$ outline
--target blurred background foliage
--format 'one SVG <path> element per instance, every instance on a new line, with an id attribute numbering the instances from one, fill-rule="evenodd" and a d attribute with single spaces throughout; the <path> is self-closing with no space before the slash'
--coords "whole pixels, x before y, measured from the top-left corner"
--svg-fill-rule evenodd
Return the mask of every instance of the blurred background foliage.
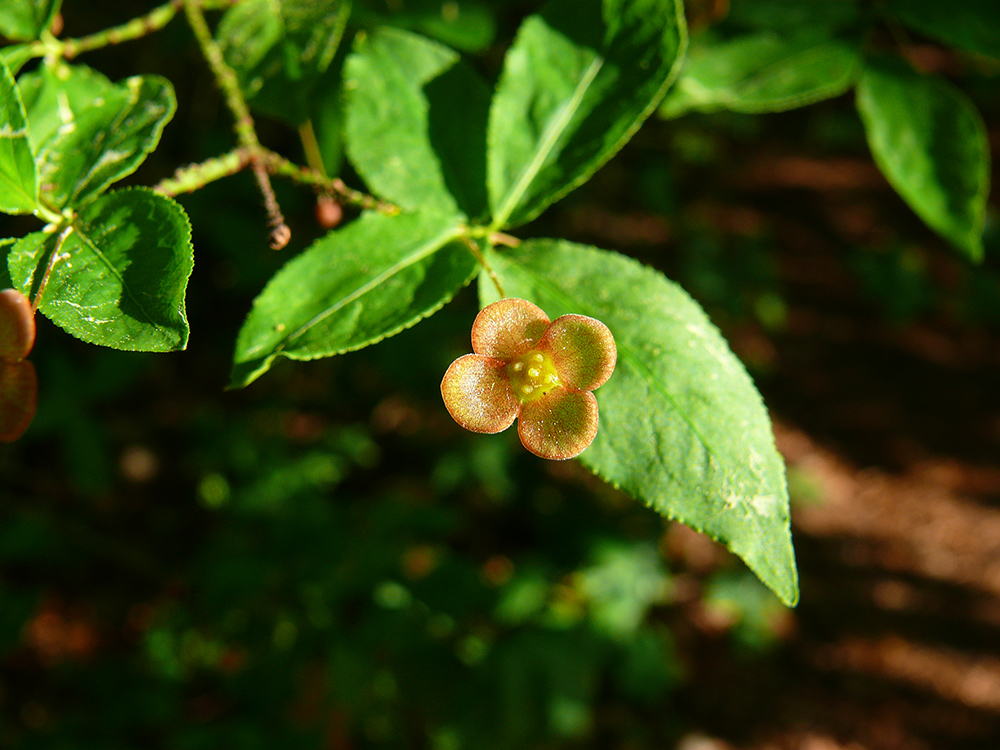
<path id="1" fill-rule="evenodd" d="M 282 363 L 244 392 L 224 392 L 235 334 L 255 294 L 288 257 L 321 234 L 311 194 L 277 182 L 278 198 L 293 229 L 293 243 L 283 254 L 271 251 L 252 178 L 245 173 L 180 199 L 193 221 L 196 262 L 187 301 L 193 336 L 188 351 L 167 356 L 122 353 L 83 345 L 40 318 L 35 362 L 42 381 L 38 418 L 23 440 L 0 451 L 0 749 L 207 748 L 663 748 L 696 730 L 682 708 L 696 641 L 765 667 L 795 627 L 794 616 L 720 547 L 656 516 L 593 478 L 577 465 L 545 463 L 522 451 L 515 435 L 473 436 L 456 427 L 440 404 L 439 381 L 450 360 L 466 351 L 476 300 L 467 290 L 443 313 L 376 347 L 313 364 Z M 858 307 L 897 330 L 917 319 L 975 334 L 1000 330 L 1000 232 L 995 211 L 988 220 L 986 263 L 973 267 L 949 252 L 878 178 L 849 97 L 766 117 L 723 112 L 650 121 L 626 149 L 591 181 L 526 230 L 620 249 L 664 270 L 707 306 L 768 395 L 786 377 L 776 350 L 796 320 L 802 274 L 832 274 L 837 286 L 820 305 Z M 228 117 L 183 23 L 176 22 L 149 40 L 90 53 L 85 61 L 115 79 L 139 72 L 163 73 L 177 86 L 180 109 L 157 150 L 132 181 L 150 185 L 177 167 L 221 153 L 233 143 Z M 425 33 L 465 52 L 486 75 L 494 77 L 517 24 L 535 3 L 420 0 L 367 0 L 355 10 L 361 25 L 388 22 Z M 961 83 L 987 117 L 996 147 L 999 67 L 927 43 L 917 51 Z M 128 19 L 154 3 L 65 1 L 65 36 L 79 36 Z M 338 170 L 337 87 L 319 82 L 314 106 L 328 170 Z M 296 131 L 265 117 L 258 123 L 263 143 L 302 159 Z M 808 476 L 792 474 L 794 500 L 815 502 L 818 496 Z M 721 3 L 691 3 L 692 25 L 711 23 Z M 19 217 L 4 234 L 21 232 L 32 220 Z"/>

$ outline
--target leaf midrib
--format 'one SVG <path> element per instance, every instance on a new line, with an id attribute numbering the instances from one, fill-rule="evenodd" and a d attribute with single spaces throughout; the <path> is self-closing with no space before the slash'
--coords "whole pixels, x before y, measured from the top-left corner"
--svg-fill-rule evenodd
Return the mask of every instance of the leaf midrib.
<path id="1" fill-rule="evenodd" d="M 352 302 L 360 298 L 396 274 L 438 251 L 448 243 L 461 235 L 463 229 L 459 226 L 449 228 L 419 247 L 412 253 L 403 258 L 351 292 L 345 295 L 284 338 L 273 350 L 275 354 L 288 348 L 298 338 L 305 335 L 311 329 Z"/>
<path id="2" fill-rule="evenodd" d="M 532 182 L 554 149 L 557 142 L 582 104 L 583 98 L 605 63 L 605 58 L 598 54 L 583 73 L 572 95 L 551 118 L 534 154 L 525 166 L 513 188 L 508 192 L 507 197 L 494 218 L 493 225 L 495 229 L 504 226 Z"/>

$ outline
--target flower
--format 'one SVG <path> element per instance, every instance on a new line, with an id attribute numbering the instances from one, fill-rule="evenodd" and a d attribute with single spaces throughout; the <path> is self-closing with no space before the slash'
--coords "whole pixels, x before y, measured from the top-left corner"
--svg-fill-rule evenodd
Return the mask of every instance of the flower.
<path id="1" fill-rule="evenodd" d="M 18 290 L 4 288 L 0 293 L 0 442 L 12 442 L 21 436 L 34 418 L 37 405 L 37 378 L 33 364 L 25 359 L 32 349 L 35 338 L 34 311 L 28 298 Z"/>
<path id="2" fill-rule="evenodd" d="M 455 359 L 445 374 L 440 387 L 446 407 L 456 422 L 470 431 L 493 434 L 508 429 L 517 418 L 519 435 L 524 448 L 545 459 L 564 460 L 578 456 L 594 439 L 598 426 L 598 406 L 592 391 L 607 381 L 614 369 L 618 352 L 610 330 L 600 321 L 581 315 L 563 315 L 552 322 L 538 306 L 519 298 L 504 298 L 484 308 L 474 321 L 471 336 L 474 353 Z"/>

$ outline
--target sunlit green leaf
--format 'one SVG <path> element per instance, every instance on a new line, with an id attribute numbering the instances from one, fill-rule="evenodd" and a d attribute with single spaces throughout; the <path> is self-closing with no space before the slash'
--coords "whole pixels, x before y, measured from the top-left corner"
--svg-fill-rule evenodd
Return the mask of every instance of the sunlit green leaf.
<path id="1" fill-rule="evenodd" d="M 133 76 L 116 85 L 86 66 L 70 66 L 60 63 L 23 76 L 21 83 L 25 98 L 31 141 L 35 148 L 42 197 L 58 208 L 78 205 L 98 194 L 114 182 L 134 172 L 158 143 L 163 129 L 174 113 L 177 104 L 170 81 L 158 76 Z"/>
<path id="2" fill-rule="evenodd" d="M 310 117 L 313 91 L 320 78 L 332 62 L 350 14 L 350 3 L 345 0 L 242 0 L 227 11 L 220 22 L 216 36 L 226 61 L 236 72 L 242 89 L 253 109 L 295 125 L 303 123 Z"/>
<path id="3" fill-rule="evenodd" d="M 0 211 L 8 213 L 30 213 L 36 208 L 38 196 L 35 163 L 29 139 L 25 112 L 17 86 L 6 65 L 0 60 Z"/>
<path id="4" fill-rule="evenodd" d="M 374 192 L 407 210 L 427 208 L 475 217 L 486 212 L 485 175 L 485 132 L 489 106 L 489 89 L 452 49 L 402 30 L 384 28 L 360 40 L 345 66 L 346 112 L 345 134 L 349 158 Z"/>
<path id="5" fill-rule="evenodd" d="M 789 527 L 789 504 L 783 462 L 775 447 L 768 414 L 748 374 L 701 308 L 680 288 L 656 271 L 618 254 L 561 241 L 532 240 L 509 252 L 490 251 L 488 259 L 509 295 L 526 298 L 540 305 L 551 318 L 568 313 L 586 314 L 605 322 L 617 339 L 618 365 L 610 380 L 595 392 L 600 407 L 600 426 L 594 443 L 580 456 L 584 465 L 667 517 L 681 521 L 721 542 L 737 555 L 789 606 L 798 600 L 797 577 Z M 482 276 L 480 287 L 485 302 L 496 292 Z"/>
<path id="6" fill-rule="evenodd" d="M 61 5 L 62 0 L 5 0 L 0 6 L 0 35 L 9 39 L 30 41 L 38 38 L 44 30 L 48 28 Z"/>
<path id="7" fill-rule="evenodd" d="M 752 113 L 791 109 L 844 93 L 853 85 L 860 71 L 861 59 L 857 40 L 832 39 L 821 33 L 780 33 L 762 31 L 722 40 L 706 33 L 692 38 L 688 56 L 677 83 L 666 96 L 660 112 L 666 116 L 677 116 L 689 110 L 708 111 L 723 109 Z"/>
<path id="8" fill-rule="evenodd" d="M 857 105 L 876 164 L 896 190 L 924 222 L 974 261 L 983 257 L 982 237 L 989 184 L 990 152 L 985 126 L 975 106 L 958 90 L 944 79 L 918 74 L 894 59 L 878 59 L 867 63 L 857 88 Z"/>
<path id="9" fill-rule="evenodd" d="M 679 1 L 669 0 L 555 0 L 524 22 L 508 54 L 491 108 L 488 136 L 488 190 L 495 226 L 503 227 L 523 224 L 583 181 L 620 149 L 658 103 L 676 73 L 686 37 Z"/>
<path id="10" fill-rule="evenodd" d="M 951 45 L 984 55 L 1000 58 L 1000 4 L 994 0 L 963 0 L 959 3 L 948 3 L 937 0 L 889 0 L 887 4 L 889 11 L 907 25 L 921 33 Z"/>
<path id="11" fill-rule="evenodd" d="M 477 265 L 468 250 L 453 241 L 459 232 L 454 217 L 426 213 L 389 216 L 370 212 L 342 229 L 327 234 L 280 270 L 257 298 L 238 336 L 231 385 L 244 386 L 263 374 L 278 356 L 299 360 L 310 360 L 358 349 L 400 332 L 440 308 L 472 277 Z"/>
<path id="12" fill-rule="evenodd" d="M 183 210 L 176 202 L 144 188 L 109 192 L 83 207 L 61 249 L 42 293 L 40 311 L 70 333 L 87 342 L 130 351 L 168 351 L 186 348 L 189 330 L 185 310 L 185 290 L 193 265 L 189 223 Z M 15 286 L 25 293 L 37 292 L 57 243 L 57 233 L 36 232 L 20 239 L 8 256 L 8 267 Z"/>

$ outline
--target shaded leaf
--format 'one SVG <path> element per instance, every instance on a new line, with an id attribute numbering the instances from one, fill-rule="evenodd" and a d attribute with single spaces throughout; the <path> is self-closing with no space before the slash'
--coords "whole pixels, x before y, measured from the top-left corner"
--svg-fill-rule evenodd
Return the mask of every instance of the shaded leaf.
<path id="1" fill-rule="evenodd" d="M 939 0 L 888 0 L 888 10 L 904 23 L 922 34 L 953 46 L 1000 59 L 1000 4 L 993 0 L 964 0 L 960 3 L 944 3 Z"/>
<path id="2" fill-rule="evenodd" d="M 29 140 L 26 115 L 18 88 L 7 66 L 0 60 L 0 211 L 8 213 L 30 213 L 37 207 L 38 191 L 34 158 Z"/>
<path id="3" fill-rule="evenodd" d="M 176 103 L 172 85 L 160 76 L 134 76 L 115 85 L 95 71 L 85 67 L 57 64 L 23 77 L 30 135 L 36 154 L 42 196 L 56 207 L 76 206 L 97 195 L 114 182 L 134 172 L 158 143 L 164 127 L 174 114 Z"/>
<path id="4" fill-rule="evenodd" d="M 706 112 L 723 109 L 751 113 L 786 110 L 842 94 L 855 83 L 862 63 L 857 40 L 831 39 L 821 32 L 780 34 L 768 30 L 721 40 L 708 33 L 692 38 L 688 56 L 677 82 L 666 97 L 660 111 L 665 116 L 674 117 L 691 110 Z"/>
<path id="5" fill-rule="evenodd" d="M 459 231 L 455 218 L 426 213 L 389 216 L 370 212 L 343 228 L 328 234 L 282 268 L 257 297 L 237 339 L 231 386 L 245 386 L 264 373 L 278 356 L 307 361 L 358 349 L 400 332 L 438 309 L 472 278 L 477 266 L 468 250 L 453 242 Z"/>
<path id="6" fill-rule="evenodd" d="M 821 27 L 831 30 L 847 27 L 857 22 L 861 15 L 857 0 L 809 0 L 805 3 L 800 0 L 754 0 L 750 2 L 734 2 L 729 5 L 725 23 L 750 28 L 790 31 L 795 32 L 807 27 Z"/>
<path id="7" fill-rule="evenodd" d="M 243 0 L 227 11 L 220 22 L 216 35 L 226 61 L 235 71 L 243 91 L 253 109 L 298 126 L 309 118 L 312 108 L 312 97 L 316 85 L 333 60 L 350 13 L 350 3 L 343 0 Z"/>
<path id="8" fill-rule="evenodd" d="M 657 104 L 676 74 L 686 37 L 679 1 L 671 0 L 555 0 L 524 21 L 509 51 L 491 108 L 488 135 L 488 191 L 496 228 L 523 224 L 586 179 L 622 147 Z"/>
<path id="9" fill-rule="evenodd" d="M 62 0 L 8 0 L 0 5 L 0 35 L 12 40 L 32 41 L 39 38 L 43 30 L 47 29 L 61 6 Z"/>
<path id="10" fill-rule="evenodd" d="M 661 274 L 619 254 L 561 241 L 533 240 L 508 253 L 489 252 L 488 259 L 510 295 L 525 298 L 541 306 L 550 317 L 576 312 L 597 318 L 611 329 L 618 347 L 618 365 L 611 379 L 597 391 L 600 425 L 594 442 L 579 458 L 598 475 L 654 508 L 660 514 L 683 522 L 721 542 L 740 557 L 789 606 L 798 600 L 797 576 L 789 528 L 789 504 L 783 462 L 775 447 L 767 412 L 747 372 L 699 306 L 684 291 Z M 485 303 L 496 292 L 482 276 L 479 287 Z"/>
<path id="11" fill-rule="evenodd" d="M 985 126 L 975 106 L 958 90 L 943 79 L 918 74 L 894 59 L 877 59 L 867 63 L 857 88 L 857 104 L 875 162 L 891 184 L 923 221 L 974 261 L 983 257 L 982 237 L 989 186 L 990 153 Z"/>
<path id="12" fill-rule="evenodd" d="M 401 30 L 385 28 L 359 40 L 345 67 L 346 113 L 345 138 L 349 157 L 372 191 L 407 210 L 431 209 L 477 217 L 486 213 L 485 172 L 485 133 L 491 93 L 475 72 L 460 60 L 457 53 L 435 42 Z"/>
<path id="13" fill-rule="evenodd" d="M 193 265 L 189 223 L 183 209 L 174 201 L 141 187 L 107 193 L 82 208 L 61 248 L 43 293 L 39 310 L 72 335 L 90 343 L 131 351 L 167 351 L 183 349 L 187 343 L 189 330 L 185 310 L 185 290 Z M 55 233 L 35 232 L 18 241 L 8 256 L 8 267 L 15 286 L 26 294 L 36 292 L 58 239 Z"/>

